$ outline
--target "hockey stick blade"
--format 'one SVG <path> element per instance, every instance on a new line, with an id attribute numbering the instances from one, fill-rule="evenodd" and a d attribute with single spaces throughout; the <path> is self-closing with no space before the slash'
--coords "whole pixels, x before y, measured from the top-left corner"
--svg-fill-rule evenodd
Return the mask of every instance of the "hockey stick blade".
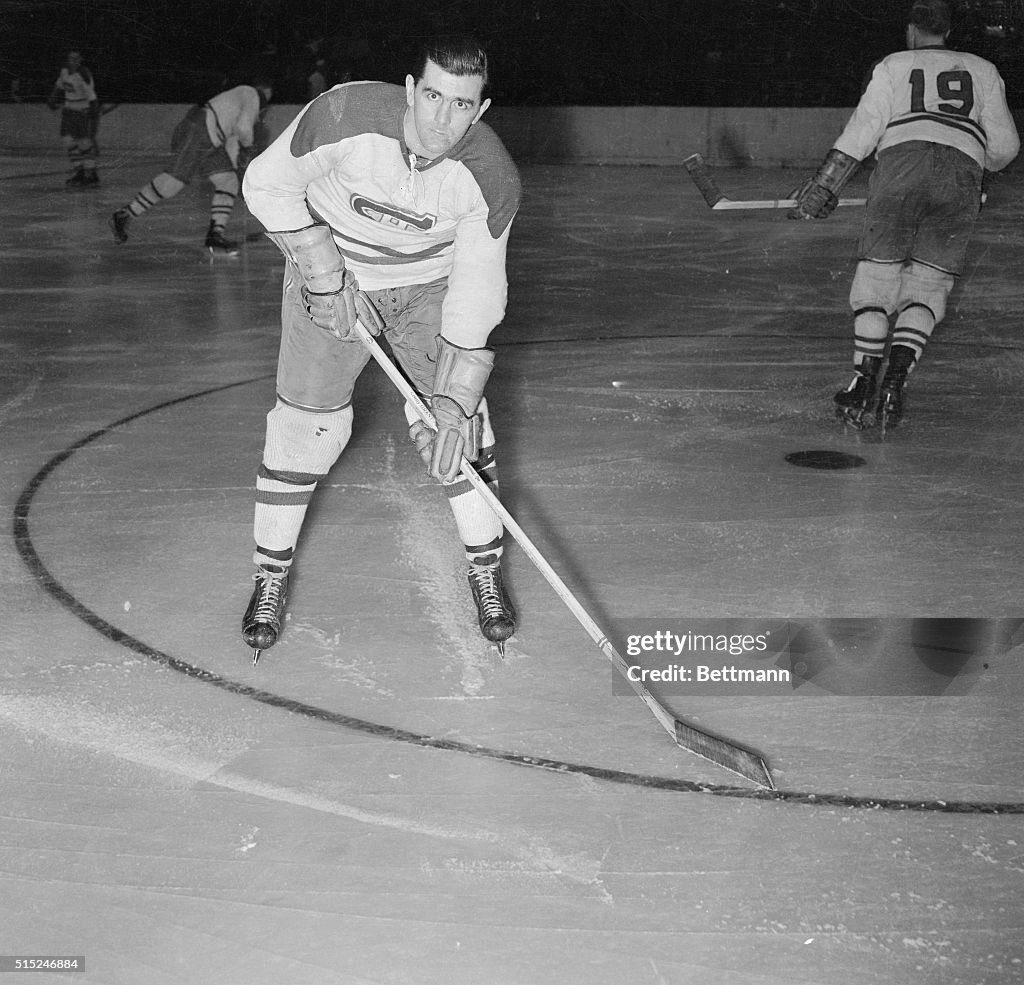
<path id="1" fill-rule="evenodd" d="M 469 461 L 463 458 L 460 473 L 478 492 L 543 576 L 619 673 L 648 707 L 662 726 L 678 745 L 709 761 L 732 771 L 768 789 L 776 789 L 762 758 L 730 741 L 701 731 L 676 718 L 640 681 L 633 680 L 627 663 L 583 607 Z M 383 351 L 372 335 L 360 322 L 356 320 L 355 331 L 371 355 L 415 412 L 428 427 L 436 431 L 436 423 L 430 411 L 402 373 Z"/>
<path id="2" fill-rule="evenodd" d="M 775 784 L 763 757 L 732 742 L 698 729 L 676 718 L 675 723 L 675 739 L 680 746 L 695 754 L 770 790 L 776 790 Z"/>
<path id="3" fill-rule="evenodd" d="M 700 154 L 693 154 L 685 159 L 683 163 L 695 185 L 702 195 L 710 208 L 714 209 L 724 198 L 707 169 L 706 163 Z"/>
<path id="4" fill-rule="evenodd" d="M 701 194 L 710 208 L 717 211 L 726 210 L 788 209 L 796 207 L 797 199 L 735 200 L 727 197 L 721 192 L 707 168 L 706 163 L 700 154 L 694 154 L 684 160 L 684 165 Z M 866 198 L 843 198 L 838 201 L 838 206 L 862 206 L 866 204 Z"/>

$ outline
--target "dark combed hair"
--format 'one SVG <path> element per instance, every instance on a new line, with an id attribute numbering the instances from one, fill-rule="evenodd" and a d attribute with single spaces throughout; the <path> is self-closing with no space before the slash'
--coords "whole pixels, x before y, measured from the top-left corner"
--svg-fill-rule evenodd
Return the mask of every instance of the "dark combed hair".
<path id="1" fill-rule="evenodd" d="M 952 17 L 951 4 L 945 0 L 915 0 L 910 13 L 909 23 L 930 34 L 941 36 L 946 34 L 950 29 Z"/>
<path id="2" fill-rule="evenodd" d="M 483 81 L 483 89 L 486 90 L 489 78 L 488 71 L 488 57 L 480 43 L 473 38 L 461 36 L 440 36 L 424 42 L 420 47 L 413 73 L 414 80 L 418 82 L 422 79 L 426 69 L 427 62 L 431 61 L 448 74 L 458 76 L 480 76 Z"/>

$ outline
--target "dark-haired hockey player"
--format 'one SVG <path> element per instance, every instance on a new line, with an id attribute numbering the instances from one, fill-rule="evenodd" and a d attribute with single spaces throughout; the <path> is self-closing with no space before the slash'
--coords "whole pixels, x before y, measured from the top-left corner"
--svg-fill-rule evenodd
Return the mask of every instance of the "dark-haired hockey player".
<path id="1" fill-rule="evenodd" d="M 504 317 L 507 292 L 506 245 L 521 193 L 518 172 L 497 135 L 480 120 L 487 108 L 487 54 L 472 40 L 449 39 L 426 46 L 404 86 L 359 81 L 334 87 L 309 103 L 281 135 L 246 171 L 243 188 L 248 206 L 286 257 L 276 406 L 268 413 L 264 456 L 257 476 L 255 514 L 255 588 L 243 621 L 243 639 L 256 653 L 276 643 L 281 629 L 289 573 L 308 503 L 351 437 L 353 384 L 371 356 L 352 328 L 356 317 L 375 335 L 383 330 L 401 367 L 438 420 L 436 437 L 407 406 L 410 435 L 433 477 L 442 483 L 468 558 L 468 576 L 483 635 L 501 647 L 514 631 L 516 614 L 504 587 L 501 569 L 503 525 L 480 494 L 459 473 L 463 454 L 489 483 L 495 483 L 494 440 L 483 391 L 495 359 L 487 338 Z"/>
<path id="2" fill-rule="evenodd" d="M 217 94 L 205 103 L 191 107 L 172 132 L 171 147 L 174 158 L 168 169 L 158 174 L 138 192 L 132 201 L 113 213 L 109 221 L 116 243 L 127 242 L 129 224 L 159 203 L 175 196 L 196 177 L 206 177 L 213 187 L 209 225 L 204 245 L 212 252 L 237 253 L 237 243 L 225 238 L 224 231 L 239 193 L 239 170 L 243 170 L 260 149 L 261 116 L 274 91 L 270 82 L 261 80 L 252 85 L 239 85 Z"/>
<path id="3" fill-rule="evenodd" d="M 859 429 L 867 425 L 878 394 L 875 416 L 884 429 L 896 426 L 903 414 L 903 386 L 946 310 L 947 297 L 963 267 L 967 247 L 981 204 L 983 172 L 1004 169 L 1019 152 L 1019 137 L 1006 101 L 1004 83 L 994 65 L 978 56 L 948 49 L 945 44 L 950 28 L 950 4 L 942 0 L 917 0 L 910 11 L 906 32 L 907 49 L 887 56 L 876 65 L 856 110 L 815 176 L 800 191 L 793 218 L 823 218 L 831 212 L 848 177 L 871 152 L 877 150 L 850 297 L 854 318 L 854 376 L 849 386 L 834 396 L 837 416 Z M 877 387 L 892 315 L 896 315 L 885 374 Z"/>
<path id="4" fill-rule="evenodd" d="M 97 171 L 97 148 L 95 140 L 96 127 L 100 109 L 93 76 L 89 68 L 85 65 L 80 50 L 71 50 L 47 101 L 50 110 L 61 109 L 60 135 L 72 168 L 72 174 L 65 184 L 70 189 L 97 186 L 99 182 Z"/>

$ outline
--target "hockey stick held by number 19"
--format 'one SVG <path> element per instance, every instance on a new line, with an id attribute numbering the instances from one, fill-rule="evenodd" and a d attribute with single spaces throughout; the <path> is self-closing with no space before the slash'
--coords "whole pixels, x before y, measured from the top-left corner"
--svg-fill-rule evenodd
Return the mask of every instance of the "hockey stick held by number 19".
<path id="1" fill-rule="evenodd" d="M 730 199 L 724 195 L 711 175 L 704 160 L 700 154 L 693 154 L 683 162 L 694 183 L 711 209 L 716 210 L 790 209 L 797 205 L 796 199 L 736 200 Z M 843 198 L 838 201 L 838 206 L 863 206 L 867 200 L 862 198 Z"/>
<path id="2" fill-rule="evenodd" d="M 624 677 L 676 743 L 691 752 L 769 789 L 775 789 L 771 774 L 761 756 L 730 741 L 696 728 L 673 716 L 641 682 L 632 680 L 628 672 L 629 666 L 616 650 L 606 635 L 597 625 L 468 460 L 462 459 L 461 474 L 480 494 L 509 531 L 523 550 L 620 674 Z M 424 423 L 432 429 L 436 429 L 434 418 L 417 393 L 362 324 L 356 321 L 356 332 L 372 356 Z"/>

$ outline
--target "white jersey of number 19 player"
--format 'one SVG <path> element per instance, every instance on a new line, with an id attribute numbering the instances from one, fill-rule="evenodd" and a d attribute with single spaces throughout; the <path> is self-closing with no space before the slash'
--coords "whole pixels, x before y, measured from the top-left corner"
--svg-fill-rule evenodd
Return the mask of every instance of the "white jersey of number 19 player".
<path id="1" fill-rule="evenodd" d="M 906 141 L 923 141 L 948 145 L 960 150 L 984 168 L 996 172 L 1011 162 L 1019 150 L 1019 136 L 1006 102 L 1004 83 L 994 65 L 981 57 L 936 46 L 893 53 L 876 64 L 863 96 L 834 147 L 862 161 L 874 150 L 882 150 Z"/>

